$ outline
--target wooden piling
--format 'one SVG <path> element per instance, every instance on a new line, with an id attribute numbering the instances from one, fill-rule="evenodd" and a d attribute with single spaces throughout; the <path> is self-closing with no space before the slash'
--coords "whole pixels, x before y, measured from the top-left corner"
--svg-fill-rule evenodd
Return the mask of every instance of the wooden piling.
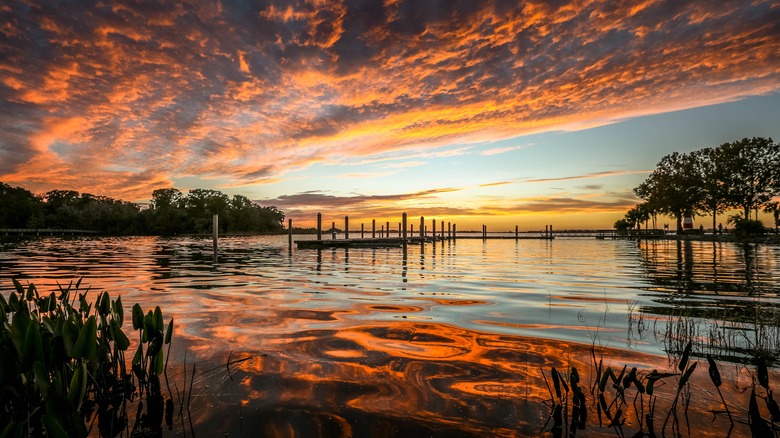
<path id="1" fill-rule="evenodd" d="M 384 236 L 387 238 L 391 237 L 390 236 L 390 224 L 388 220 L 386 224 L 386 228 L 387 234 Z"/>
<path id="2" fill-rule="evenodd" d="M 321 213 L 317 213 L 317 240 L 322 240 L 322 218 Z"/>
<path id="3" fill-rule="evenodd" d="M 519 240 L 519 229 L 517 225 L 515 227 L 515 236 L 516 240 Z"/>
<path id="4" fill-rule="evenodd" d="M 424 240 L 425 235 L 425 231 L 424 218 L 422 215 L 420 218 L 420 226 L 419 231 L 421 239 L 421 241 Z"/>
<path id="5" fill-rule="evenodd" d="M 452 235 L 452 240 L 455 241 L 456 239 L 456 224 L 453 224 Z"/>
<path id="6" fill-rule="evenodd" d="M 349 239 L 349 220 L 348 216 L 345 216 L 345 239 Z"/>
<path id="7" fill-rule="evenodd" d="M 335 222 L 336 221 L 332 222 L 332 226 L 331 230 L 332 234 L 332 239 L 335 240 L 336 238 L 336 231 L 335 226 Z"/>
<path id="8" fill-rule="evenodd" d="M 288 242 L 289 248 L 291 251 L 293 243 L 292 232 L 292 219 L 288 219 Z"/>
<path id="9" fill-rule="evenodd" d="M 403 211 L 402 218 L 402 234 L 403 232 L 402 238 L 405 242 L 407 239 L 407 213 Z"/>
<path id="10" fill-rule="evenodd" d="M 214 260 L 216 263 L 218 252 L 218 214 L 214 214 L 213 217 L 213 252 Z"/>
<path id="11" fill-rule="evenodd" d="M 361 223 L 361 238 L 364 238 L 364 225 L 365 224 Z"/>
<path id="12" fill-rule="evenodd" d="M 436 237 L 437 232 L 436 223 L 436 219 L 433 219 L 432 222 L 432 236 L 434 241 L 435 241 L 437 236 Z"/>
<path id="13" fill-rule="evenodd" d="M 452 226 L 451 222 L 448 222 L 448 230 L 447 237 L 448 239 L 452 239 Z"/>
<path id="14" fill-rule="evenodd" d="M 374 219 L 372 219 L 372 238 L 376 238 L 376 220 Z"/>

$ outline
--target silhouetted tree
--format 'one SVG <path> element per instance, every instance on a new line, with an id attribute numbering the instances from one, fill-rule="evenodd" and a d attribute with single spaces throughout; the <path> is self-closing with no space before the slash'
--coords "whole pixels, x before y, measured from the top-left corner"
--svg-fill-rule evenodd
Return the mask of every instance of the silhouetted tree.
<path id="1" fill-rule="evenodd" d="M 0 182 L 0 228 L 40 228 L 44 226 L 44 212 L 41 199 L 22 187 L 13 187 L 7 184 Z"/>
<path id="2" fill-rule="evenodd" d="M 774 220 L 775 234 L 778 234 L 778 229 L 780 226 L 780 202 L 775 201 L 769 203 L 765 205 L 764 212 L 771 213 Z"/>
<path id="3" fill-rule="evenodd" d="M 149 209 L 145 212 L 147 232 L 154 234 L 171 235 L 189 232 L 187 213 L 185 209 L 185 198 L 180 190 L 173 188 L 165 188 L 153 191 L 152 198 Z"/>
<path id="4" fill-rule="evenodd" d="M 761 138 L 757 137 L 723 144 L 719 148 L 723 164 L 723 179 L 727 192 L 728 203 L 733 207 L 742 209 L 745 220 L 751 218 L 751 213 L 755 211 L 755 218 L 758 219 L 758 210 L 780 192 L 780 145 L 773 142 L 771 138 Z"/>
<path id="5" fill-rule="evenodd" d="M 40 197 L 22 188 L 10 186 L 0 182 L 0 228 L 34 228 L 87 229 L 109 234 L 147 234 L 170 235 L 188 233 L 207 233 L 211 231 L 212 215 L 219 214 L 221 231 L 258 233 L 279 231 L 283 229 L 284 213 L 274 207 L 265 207 L 258 205 L 243 195 L 234 195 L 232 199 L 220 191 L 207 189 L 193 189 L 186 195 L 176 188 L 155 189 L 148 209 L 141 211 L 138 205 L 108 197 L 68 190 L 53 190 Z"/>
<path id="6" fill-rule="evenodd" d="M 700 210 L 708 212 L 712 215 L 712 229 L 715 230 L 717 223 L 717 215 L 724 213 L 729 206 L 728 185 L 726 178 L 728 171 L 726 162 L 725 151 L 720 148 L 706 148 L 692 153 L 696 161 L 697 170 L 699 175 L 702 196 Z"/>
<path id="7" fill-rule="evenodd" d="M 682 231 L 682 219 L 684 215 L 696 213 L 702 203 L 703 195 L 696 157 L 691 154 L 684 154 L 675 152 L 662 158 L 653 172 L 644 182 L 634 189 L 635 194 L 641 199 L 655 207 L 655 210 L 675 218 L 678 233 Z"/>
<path id="8" fill-rule="evenodd" d="M 193 231 L 197 233 L 206 233 L 210 231 L 212 226 L 212 216 L 216 214 L 224 217 L 230 200 L 227 195 L 219 191 L 210 189 L 193 189 L 187 194 L 185 202 L 187 214 L 192 222 Z M 220 228 L 224 231 L 224 224 L 220 224 Z"/>

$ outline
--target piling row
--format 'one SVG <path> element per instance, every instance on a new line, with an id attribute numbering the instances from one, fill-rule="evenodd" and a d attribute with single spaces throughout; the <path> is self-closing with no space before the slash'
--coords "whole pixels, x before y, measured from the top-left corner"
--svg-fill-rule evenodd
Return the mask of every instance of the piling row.
<path id="1" fill-rule="evenodd" d="M 452 240 L 453 242 L 457 238 L 480 238 L 484 240 L 499 238 L 509 238 L 505 236 L 489 236 L 486 224 L 482 226 L 481 236 L 467 235 L 457 236 L 457 224 L 434 219 L 430 220 L 432 232 L 428 233 L 425 217 L 421 215 L 417 236 L 414 231 L 414 224 L 408 224 L 407 213 L 403 212 L 397 228 L 397 235 L 392 228 L 389 220 L 377 230 L 376 218 L 371 220 L 371 238 L 366 238 L 365 226 L 361 222 L 359 239 L 350 239 L 350 227 L 349 216 L 344 216 L 344 239 L 337 239 L 335 220 L 331 225 L 331 240 L 322 240 L 322 213 L 317 213 L 317 240 L 296 241 L 299 247 L 366 246 L 399 246 L 417 242 L 421 243 Z M 521 239 L 553 239 L 552 225 L 545 225 L 545 231 L 538 236 L 525 236 Z M 288 220 L 289 231 L 288 242 L 292 248 L 292 220 Z M 520 240 L 519 227 L 515 226 L 514 240 Z"/>

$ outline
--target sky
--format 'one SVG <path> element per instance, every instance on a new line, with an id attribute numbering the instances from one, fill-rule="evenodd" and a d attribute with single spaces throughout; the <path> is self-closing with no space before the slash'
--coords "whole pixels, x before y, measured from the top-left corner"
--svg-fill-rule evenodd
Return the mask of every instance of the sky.
<path id="1" fill-rule="evenodd" d="M 209 188 L 279 207 L 296 225 L 310 226 L 320 211 L 326 224 L 349 215 L 352 224 L 373 220 L 398 222 L 401 212 L 458 223 L 460 229 L 538 229 L 549 223 L 557 228 L 608 228 L 638 201 L 631 191 L 650 173 L 663 155 L 676 151 L 685 152 L 754 136 L 780 138 L 780 3 L 773 1 L 489 1 L 347 0 L 94 2 L 6 0 L 0 6 L 0 181 L 39 193 L 54 189 L 68 189 L 143 203 L 159 188 Z"/>

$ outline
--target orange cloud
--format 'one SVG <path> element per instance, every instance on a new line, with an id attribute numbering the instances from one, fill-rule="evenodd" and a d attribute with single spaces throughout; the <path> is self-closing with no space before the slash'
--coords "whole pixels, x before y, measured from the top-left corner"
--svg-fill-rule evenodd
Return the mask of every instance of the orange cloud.
<path id="1" fill-rule="evenodd" d="M 43 7 L 4 6 L 0 28 L 5 39 L 0 88 L 0 132 L 4 133 L 0 157 L 0 180 L 37 187 L 86 189 L 112 196 L 149 197 L 148 186 L 134 184 L 144 175 L 154 175 L 151 187 L 185 176 L 228 179 L 233 186 L 281 179 L 284 174 L 320 163 L 381 160 L 386 154 L 403 153 L 407 158 L 461 152 L 464 144 L 498 140 L 555 129 L 580 129 L 634 116 L 724 102 L 780 90 L 780 42 L 775 33 L 778 10 L 768 0 L 742 4 L 705 4 L 652 0 L 623 4 L 584 2 L 467 3 L 442 8 L 433 3 L 408 1 L 366 2 L 288 1 L 215 6 L 159 2 L 152 6 L 124 4 L 107 7 L 64 5 L 54 13 Z M 506 147 L 483 151 L 486 155 L 507 152 Z M 138 191 L 118 190 L 124 180 Z"/>

